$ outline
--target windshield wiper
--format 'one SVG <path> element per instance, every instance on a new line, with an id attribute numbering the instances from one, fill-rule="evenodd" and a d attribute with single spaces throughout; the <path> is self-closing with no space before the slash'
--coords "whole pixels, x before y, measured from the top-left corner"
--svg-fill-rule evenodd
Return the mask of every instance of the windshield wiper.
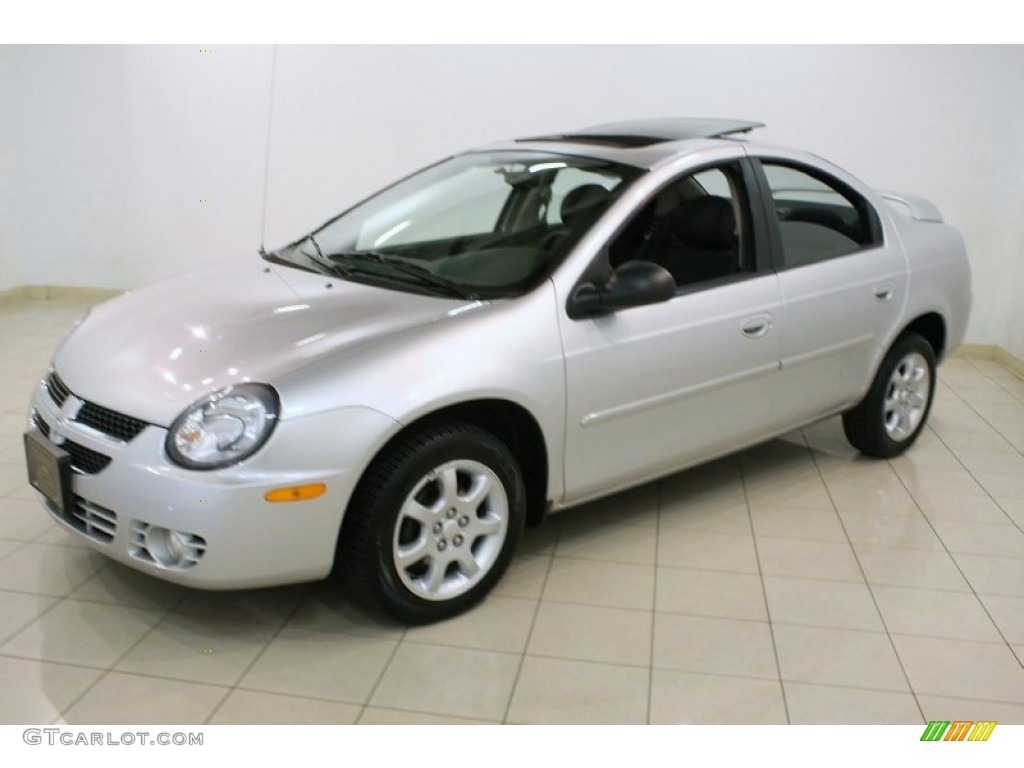
<path id="1" fill-rule="evenodd" d="M 275 251 L 268 252 L 262 246 L 259 251 L 259 255 L 265 260 L 269 262 L 316 274 L 323 274 L 323 271 L 318 262 L 307 254 L 302 254 L 318 265 L 317 267 L 307 266 L 285 258 Z"/>
<path id="2" fill-rule="evenodd" d="M 311 242 L 315 249 L 317 255 L 315 256 L 304 251 L 301 248 L 297 249 L 299 253 L 315 263 L 324 271 L 328 274 L 346 279 L 350 277 L 352 271 L 327 258 L 324 254 L 314 235 L 311 233 L 305 238 Z"/>
<path id="3" fill-rule="evenodd" d="M 450 295 L 469 300 L 476 300 L 477 296 L 454 282 L 438 275 L 425 268 L 396 257 L 376 251 L 355 251 L 335 253 L 330 256 L 331 262 L 341 268 L 334 259 L 342 259 L 356 261 L 363 261 L 386 265 L 398 271 L 417 279 L 423 284 L 439 289 Z"/>

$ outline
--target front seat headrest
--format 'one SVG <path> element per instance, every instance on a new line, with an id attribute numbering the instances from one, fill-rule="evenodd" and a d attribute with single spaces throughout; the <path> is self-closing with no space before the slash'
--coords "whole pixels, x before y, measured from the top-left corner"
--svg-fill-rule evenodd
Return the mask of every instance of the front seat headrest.
<path id="1" fill-rule="evenodd" d="M 567 192 L 561 203 L 560 212 L 562 223 L 567 226 L 574 226 L 599 206 L 603 206 L 610 199 L 611 193 L 599 184 L 586 184 L 575 188 Z"/>
<path id="2" fill-rule="evenodd" d="M 673 223 L 673 233 L 677 239 L 685 244 L 712 251 L 725 251 L 734 247 L 736 236 L 736 224 L 732 204 L 728 199 L 715 196 L 705 196 L 688 201 L 682 206 Z"/>

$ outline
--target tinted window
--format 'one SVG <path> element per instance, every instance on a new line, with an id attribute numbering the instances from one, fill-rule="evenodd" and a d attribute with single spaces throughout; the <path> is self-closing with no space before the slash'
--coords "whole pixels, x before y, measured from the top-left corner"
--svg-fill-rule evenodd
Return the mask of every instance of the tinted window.
<path id="1" fill-rule="evenodd" d="M 275 257 L 309 268 L 318 264 L 334 276 L 408 290 L 494 297 L 515 295 L 529 289 L 551 272 L 570 249 L 640 171 L 600 160 L 532 152 L 503 152 L 499 153 L 470 153 L 445 160 L 405 179 L 333 219 L 312 233 L 275 253 Z"/>
<path id="2" fill-rule="evenodd" d="M 632 259 L 648 260 L 666 267 L 681 288 L 751 270 L 752 266 L 749 218 L 741 173 L 738 166 L 728 165 L 708 169 L 676 180 L 662 190 L 640 210 L 611 245 L 611 265 L 615 266 Z"/>
<path id="3" fill-rule="evenodd" d="M 836 180 L 789 165 L 766 162 L 762 165 L 772 196 L 782 242 L 783 267 L 799 266 L 847 254 L 879 243 L 877 217 L 866 200 Z"/>

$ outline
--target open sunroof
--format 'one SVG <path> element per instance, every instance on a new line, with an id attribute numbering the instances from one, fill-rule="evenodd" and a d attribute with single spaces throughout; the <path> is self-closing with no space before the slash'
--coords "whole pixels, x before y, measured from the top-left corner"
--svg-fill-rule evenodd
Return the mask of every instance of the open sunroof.
<path id="1" fill-rule="evenodd" d="M 527 138 L 520 141 L 568 141 L 576 143 L 587 143 L 626 148 L 642 147 L 669 141 L 702 138 L 717 138 L 749 131 L 755 128 L 764 127 L 763 123 L 730 119 L 704 118 L 664 118 L 621 122 L 604 124 L 562 134 Z"/>

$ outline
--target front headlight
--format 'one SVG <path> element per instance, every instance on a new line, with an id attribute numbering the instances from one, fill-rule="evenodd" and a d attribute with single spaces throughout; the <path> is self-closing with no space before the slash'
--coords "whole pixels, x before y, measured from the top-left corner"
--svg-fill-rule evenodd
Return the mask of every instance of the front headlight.
<path id="1" fill-rule="evenodd" d="M 246 383 L 222 389 L 195 403 L 177 418 L 170 428 L 166 443 L 167 453 L 174 462 L 186 468 L 206 470 L 221 468 L 238 462 L 253 454 L 266 442 L 273 430 L 279 413 L 279 398 L 269 385 Z"/>

